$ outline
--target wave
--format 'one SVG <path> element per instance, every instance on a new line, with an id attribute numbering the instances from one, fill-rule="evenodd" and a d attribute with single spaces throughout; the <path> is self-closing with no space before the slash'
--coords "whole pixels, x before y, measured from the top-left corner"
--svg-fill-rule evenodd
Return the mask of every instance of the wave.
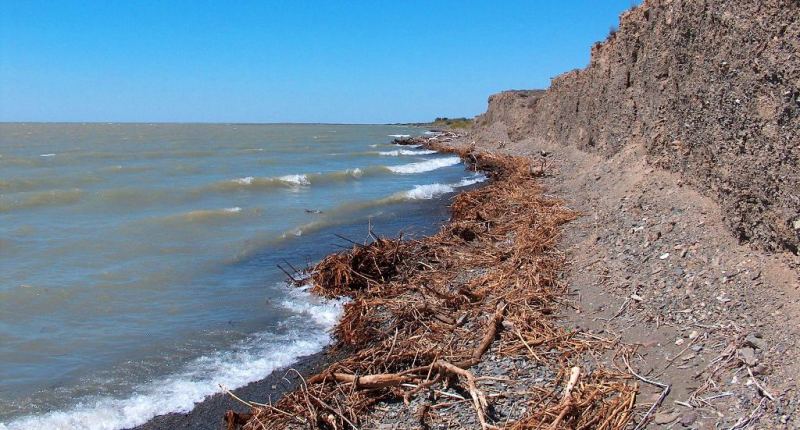
<path id="1" fill-rule="evenodd" d="M 13 210 L 45 206 L 55 206 L 72 204 L 78 202 L 84 194 L 82 190 L 77 188 L 72 189 L 58 190 L 52 190 L 37 192 L 31 192 L 19 193 L 8 195 L 0 195 L 0 212 L 5 212 Z"/>
<path id="2" fill-rule="evenodd" d="M 108 166 L 98 169 L 103 172 L 122 173 L 136 173 L 148 171 L 153 169 L 153 167 L 147 166 L 129 166 L 117 165 Z"/>
<path id="3" fill-rule="evenodd" d="M 324 211 L 312 221 L 286 230 L 277 237 L 272 235 L 255 238 L 248 243 L 247 247 L 227 262 L 230 264 L 234 264 L 243 260 L 258 250 L 281 243 L 294 238 L 306 235 L 349 222 L 361 211 L 397 204 L 414 200 L 429 200 L 454 191 L 458 188 L 466 187 L 487 180 L 487 177 L 481 174 L 477 174 L 461 179 L 458 183 L 446 184 L 415 185 L 411 190 L 401 191 L 385 197 L 366 201 L 350 201 Z M 366 221 L 368 215 L 362 215 Z"/>
<path id="4" fill-rule="evenodd" d="M 282 307 L 294 314 L 282 324 L 288 329 L 288 334 L 259 333 L 235 345 L 229 351 L 220 351 L 195 359 L 176 374 L 136 387 L 134 394 L 126 398 L 100 397 L 82 399 L 79 404 L 67 410 L 50 412 L 42 415 L 24 417 L 5 424 L 0 424 L 0 430 L 24 430 L 35 428 L 88 430 L 113 430 L 138 426 L 158 415 L 174 412 L 186 413 L 206 397 L 220 392 L 220 385 L 231 390 L 264 378 L 274 371 L 291 365 L 300 358 L 317 352 L 330 343 L 329 330 L 333 328 L 341 314 L 343 301 L 326 301 L 312 296 L 304 289 L 291 289 L 287 286 L 286 300 L 281 303 Z M 299 331 L 291 327 L 304 327 Z"/>
<path id="5" fill-rule="evenodd" d="M 257 177 L 249 176 L 216 183 L 211 187 L 220 191 L 230 191 L 244 189 L 273 188 L 278 187 L 288 187 L 292 188 L 309 186 L 315 184 L 346 181 L 360 178 L 367 174 L 373 174 L 381 171 L 384 169 L 372 167 L 364 169 L 359 168 L 347 169 L 342 171 L 308 174 L 296 174 L 273 177 Z"/>
<path id="6" fill-rule="evenodd" d="M 77 187 L 102 182 L 104 178 L 94 174 L 83 174 L 79 176 L 51 176 L 39 175 L 28 178 L 14 178 L 6 180 L 0 179 L 0 192 L 11 193 L 19 192 L 52 190 L 60 187 L 71 186 Z"/>
<path id="7" fill-rule="evenodd" d="M 410 174 L 426 172 L 445 167 L 456 165 L 461 163 L 461 159 L 454 155 L 453 157 L 439 158 L 397 166 L 388 166 L 389 170 L 395 173 L 404 174 Z"/>
<path id="8" fill-rule="evenodd" d="M 280 185 L 292 186 L 303 185 L 309 185 L 308 176 L 301 174 L 299 175 L 289 175 L 278 177 L 259 178 L 251 176 L 234 179 L 217 185 L 217 187 L 225 189 L 230 188 L 240 188 L 237 186 L 243 186 L 247 187 L 251 186 Z M 225 184 L 231 184 L 231 186 L 225 186 Z"/>
<path id="9" fill-rule="evenodd" d="M 239 216 L 243 211 L 242 207 L 232 207 L 220 209 L 195 210 L 179 214 L 171 215 L 162 218 L 160 219 L 166 222 L 177 222 L 184 223 L 188 222 L 193 223 L 199 223 L 225 219 L 237 216 Z M 252 212 L 257 210 L 248 210 Z"/>
<path id="10" fill-rule="evenodd" d="M 391 134 L 387 136 L 389 137 L 398 138 L 408 138 L 412 136 L 408 134 Z"/>
<path id="11" fill-rule="evenodd" d="M 413 156 L 424 155 L 428 155 L 438 153 L 434 150 L 421 150 L 413 151 L 415 150 L 400 149 L 402 150 L 384 151 L 377 153 L 383 156 L 394 156 L 409 155 Z"/>
<path id="12" fill-rule="evenodd" d="M 483 182 L 489 178 L 481 174 L 479 174 L 472 177 L 464 178 L 454 186 L 459 188 L 468 186 Z"/>
<path id="13" fill-rule="evenodd" d="M 437 184 L 417 185 L 411 190 L 403 192 L 402 196 L 406 199 L 413 200 L 419 200 L 432 199 L 441 195 L 456 191 L 452 186 L 445 184 Z"/>
<path id="14" fill-rule="evenodd" d="M 427 200 L 435 198 L 445 194 L 453 192 L 458 188 L 462 188 L 482 182 L 486 180 L 486 176 L 481 175 L 477 175 L 472 177 L 464 178 L 457 183 L 447 184 L 441 184 L 439 183 L 423 185 L 415 185 L 413 189 L 401 192 L 389 198 L 398 198 L 404 200 Z"/>

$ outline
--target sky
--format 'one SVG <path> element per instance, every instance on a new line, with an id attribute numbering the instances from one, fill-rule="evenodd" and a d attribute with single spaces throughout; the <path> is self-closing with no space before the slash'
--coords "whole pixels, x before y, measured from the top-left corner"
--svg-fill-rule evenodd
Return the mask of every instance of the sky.
<path id="1" fill-rule="evenodd" d="M 420 122 L 439 117 L 471 117 L 485 111 L 488 95 L 507 89 L 546 88 L 553 76 L 588 64 L 590 45 L 605 38 L 621 12 L 634 4 L 632 0 L 382 1 L 204 1 L 90 0 L 74 1 L 0 0 L 0 121 L 85 122 L 299 122 L 362 123 Z"/>

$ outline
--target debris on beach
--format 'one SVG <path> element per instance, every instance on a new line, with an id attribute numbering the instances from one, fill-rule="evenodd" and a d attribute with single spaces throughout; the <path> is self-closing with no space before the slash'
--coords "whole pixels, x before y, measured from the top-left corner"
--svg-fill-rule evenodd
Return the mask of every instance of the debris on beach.
<path id="1" fill-rule="evenodd" d="M 455 417 L 459 428 L 508 429 L 540 428 L 623 429 L 632 421 L 638 381 L 630 373 L 598 366 L 592 355 L 615 352 L 615 340 L 558 326 L 554 315 L 571 306 L 561 274 L 566 258 L 556 247 L 562 226 L 579 215 L 558 200 L 544 195 L 526 158 L 475 153 L 471 148 L 456 151 L 446 147 L 441 139 L 420 138 L 428 148 L 458 153 L 473 169 L 486 171 L 493 180 L 486 186 L 457 195 L 451 205 L 451 221 L 435 235 L 417 241 L 374 237 L 370 243 L 353 243 L 352 249 L 326 257 L 310 271 L 314 292 L 325 297 L 350 297 L 335 333 L 335 349 L 346 352 L 345 357 L 318 374 L 304 380 L 300 387 L 273 404 L 254 403 L 244 429 L 304 428 L 339 429 L 370 427 L 389 417 L 402 428 L 447 428 Z M 241 414 L 228 413 L 229 428 L 240 428 Z"/>

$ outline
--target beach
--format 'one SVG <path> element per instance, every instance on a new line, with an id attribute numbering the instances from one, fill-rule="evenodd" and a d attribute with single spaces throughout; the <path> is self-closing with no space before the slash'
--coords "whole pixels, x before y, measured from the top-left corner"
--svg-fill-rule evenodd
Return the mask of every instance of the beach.
<path id="1" fill-rule="evenodd" d="M 320 351 L 331 342 L 329 334 L 341 310 L 341 302 L 323 300 L 289 284 L 289 275 L 354 241 L 368 237 L 368 227 L 381 234 L 414 237 L 433 231 L 446 219 L 447 196 L 485 180 L 482 175 L 465 171 L 459 158 L 426 149 L 396 145 L 392 139 L 426 133 L 426 129 L 407 126 L 107 124 L 2 124 L 0 164 L 11 179 L 1 181 L 0 208 L 4 229 L 0 310 L 8 333 L 0 347 L 0 423 L 11 429 L 42 426 L 71 428 L 92 427 L 101 416 L 106 427 L 130 428 L 163 413 L 188 411 L 207 396 L 219 392 L 220 383 L 234 390 Z M 66 216 L 73 220 L 67 227 L 61 222 Z"/>

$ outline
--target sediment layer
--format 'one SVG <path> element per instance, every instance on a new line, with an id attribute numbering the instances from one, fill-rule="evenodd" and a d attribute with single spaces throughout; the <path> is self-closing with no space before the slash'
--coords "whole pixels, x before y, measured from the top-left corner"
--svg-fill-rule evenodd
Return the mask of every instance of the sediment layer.
<path id="1" fill-rule="evenodd" d="M 727 227 L 739 239 L 770 250 L 788 250 L 797 254 L 800 243 L 800 20 L 800 3 L 793 0 L 649 0 L 621 15 L 618 29 L 592 48 L 590 64 L 584 69 L 569 72 L 554 78 L 548 91 L 510 91 L 491 96 L 488 111 L 477 119 L 480 146 L 495 147 L 505 139 L 531 141 L 543 144 L 571 145 L 609 158 L 630 146 L 643 145 L 650 163 L 681 174 L 690 185 L 720 202 Z"/>

